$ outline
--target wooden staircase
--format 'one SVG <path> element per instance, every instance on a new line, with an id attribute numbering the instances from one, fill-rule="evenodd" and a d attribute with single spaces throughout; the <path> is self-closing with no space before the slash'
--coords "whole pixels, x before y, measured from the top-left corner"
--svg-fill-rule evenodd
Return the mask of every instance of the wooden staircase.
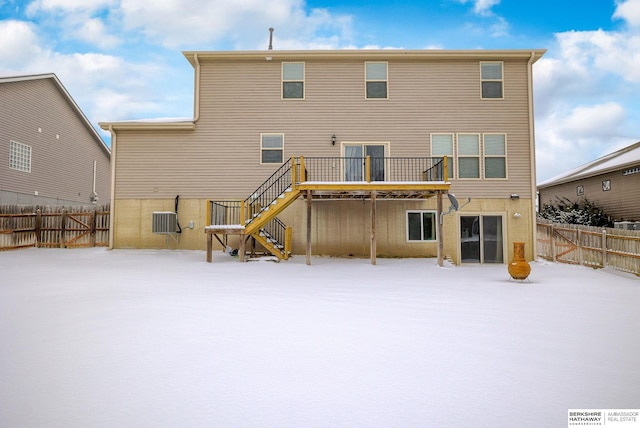
<path id="1" fill-rule="evenodd" d="M 252 217 L 245 222 L 245 235 L 252 237 L 266 249 L 279 259 L 288 259 L 290 252 L 290 241 L 278 239 L 277 234 L 273 233 L 269 230 L 270 223 L 276 223 L 275 226 L 285 230 L 285 239 L 288 230 L 289 237 L 290 239 L 291 229 L 286 227 L 276 216 L 294 202 L 300 195 L 300 191 L 297 189 L 288 188 L 267 206 L 255 213 Z"/>
<path id="2" fill-rule="evenodd" d="M 300 160 L 292 157 L 266 180 L 246 199 L 233 206 L 228 205 L 229 203 L 210 201 L 210 206 L 215 205 L 222 214 L 216 213 L 212 216 L 211 211 L 208 215 L 209 219 L 216 218 L 215 226 L 210 226 L 209 233 L 231 234 L 240 235 L 240 240 L 246 240 L 251 237 L 265 249 L 280 260 L 288 259 L 291 252 L 292 230 L 276 217 L 276 216 L 293 203 L 301 194 L 297 184 L 304 179 L 304 171 L 300 177 Z M 244 248 L 243 241 L 240 248 Z M 224 247 L 223 242 L 218 239 Z"/>

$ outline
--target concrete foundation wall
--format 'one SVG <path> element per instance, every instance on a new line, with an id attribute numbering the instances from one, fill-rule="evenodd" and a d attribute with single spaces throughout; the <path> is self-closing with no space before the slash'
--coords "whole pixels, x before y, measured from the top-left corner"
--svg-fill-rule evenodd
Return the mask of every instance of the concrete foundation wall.
<path id="1" fill-rule="evenodd" d="M 152 233 L 152 216 L 154 211 L 175 211 L 175 199 L 117 199 L 114 208 L 115 213 L 114 248 L 180 249 L 201 250 L 206 249 L 206 235 L 203 228 L 208 224 L 207 213 L 208 200 L 203 199 L 179 199 L 178 220 L 183 233 L 169 236 Z M 369 257 L 371 237 L 370 201 L 366 200 L 352 201 L 314 201 L 312 207 L 312 255 Z M 456 264 L 460 263 L 460 216 L 487 215 L 503 216 L 505 264 L 511 260 L 514 241 L 525 242 L 526 258 L 533 260 L 533 247 L 531 226 L 532 222 L 531 201 L 526 199 L 484 199 L 474 200 L 460 210 L 443 216 L 444 255 Z M 378 200 L 376 207 L 376 240 L 378 257 L 437 257 L 437 242 L 406 242 L 406 210 L 436 210 L 436 199 L 402 201 Z M 303 255 L 306 251 L 306 200 L 300 199 L 278 216 L 287 225 L 293 228 L 293 255 Z M 237 238 L 229 237 L 229 247 L 238 248 Z M 223 249 L 214 239 L 214 250 Z M 448 202 L 444 202 L 445 213 L 448 208 Z M 188 227 L 193 221 L 193 229 Z"/>

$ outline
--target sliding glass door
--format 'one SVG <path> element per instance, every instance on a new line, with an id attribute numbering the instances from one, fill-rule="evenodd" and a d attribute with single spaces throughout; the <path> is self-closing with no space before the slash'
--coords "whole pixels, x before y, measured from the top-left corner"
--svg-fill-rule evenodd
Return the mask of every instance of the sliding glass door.
<path id="1" fill-rule="evenodd" d="M 461 259 L 462 263 L 503 263 L 504 259 L 503 248 L 504 248 L 503 237 L 503 217 L 499 215 L 478 215 L 474 216 L 460 216 L 460 225 Z"/>

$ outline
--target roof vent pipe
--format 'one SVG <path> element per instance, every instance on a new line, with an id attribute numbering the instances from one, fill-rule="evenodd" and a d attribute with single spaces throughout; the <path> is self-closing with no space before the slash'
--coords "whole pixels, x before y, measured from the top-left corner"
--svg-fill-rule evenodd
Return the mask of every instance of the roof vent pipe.
<path id="1" fill-rule="evenodd" d="M 273 34 L 274 28 L 270 27 L 269 30 L 270 34 L 268 50 L 273 50 L 273 46 L 272 44 L 273 38 Z"/>

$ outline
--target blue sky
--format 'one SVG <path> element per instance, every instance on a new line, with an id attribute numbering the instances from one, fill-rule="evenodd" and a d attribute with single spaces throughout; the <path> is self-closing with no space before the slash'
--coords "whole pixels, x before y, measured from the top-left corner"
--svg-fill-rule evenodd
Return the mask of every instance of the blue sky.
<path id="1" fill-rule="evenodd" d="M 435 0 L 382 1 L 326 0 L 166 0 L 155 2 L 143 0 L 0 0 L 0 76 L 55 72 L 91 122 L 167 117 L 191 117 L 193 113 L 193 70 L 180 52 L 184 50 L 226 50 L 267 49 L 270 27 L 274 27 L 274 49 L 398 48 L 411 49 L 547 49 L 547 53 L 534 67 L 537 173 L 540 182 L 640 140 L 640 0 Z M 110 136 L 100 131 L 108 143 Z"/>

